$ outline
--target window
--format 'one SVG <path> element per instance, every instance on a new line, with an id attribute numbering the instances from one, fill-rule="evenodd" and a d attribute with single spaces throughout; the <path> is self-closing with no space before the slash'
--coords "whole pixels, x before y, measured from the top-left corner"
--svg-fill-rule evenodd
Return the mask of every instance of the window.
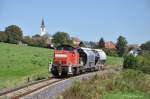
<path id="1" fill-rule="evenodd" d="M 70 51 L 74 51 L 75 48 L 69 45 L 62 45 L 60 46 L 59 46 L 55 49 L 60 50 L 65 50 Z"/>

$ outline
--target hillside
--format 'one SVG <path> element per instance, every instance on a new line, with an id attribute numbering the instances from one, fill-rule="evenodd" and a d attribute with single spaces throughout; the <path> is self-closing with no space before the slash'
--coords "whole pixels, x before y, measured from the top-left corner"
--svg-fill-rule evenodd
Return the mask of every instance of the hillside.
<path id="1" fill-rule="evenodd" d="M 52 55 L 52 50 L 43 48 L 32 47 L 28 46 L 23 46 L 12 44 L 2 43 L 0 42 L 0 78 L 0 88 L 3 88 L 13 86 L 18 86 L 18 84 L 22 84 L 28 81 L 29 80 L 37 79 L 37 77 L 42 75 L 43 76 L 48 75 L 48 63 L 50 56 L 51 53 Z"/>

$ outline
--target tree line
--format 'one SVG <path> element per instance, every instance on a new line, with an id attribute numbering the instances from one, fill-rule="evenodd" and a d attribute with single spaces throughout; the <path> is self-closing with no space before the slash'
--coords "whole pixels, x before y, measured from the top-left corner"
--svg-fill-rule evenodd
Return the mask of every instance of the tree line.
<path id="1" fill-rule="evenodd" d="M 51 47 L 49 43 L 47 43 L 49 38 L 50 37 L 51 37 L 49 34 L 44 34 L 46 35 L 41 36 L 37 34 L 33 35 L 32 37 L 28 36 L 23 36 L 23 33 L 20 27 L 15 25 L 11 25 L 7 27 L 6 27 L 4 31 L 0 31 L 0 42 L 2 42 L 16 44 L 20 42 L 27 44 L 30 46 L 43 47 Z M 51 42 L 52 43 L 56 46 L 60 44 L 70 44 L 72 45 L 73 43 L 71 38 L 69 34 L 65 32 L 57 32 L 53 35 L 52 35 L 52 39 L 53 38 Z"/>
<path id="2" fill-rule="evenodd" d="M 128 43 L 125 37 L 121 36 L 119 36 L 117 40 L 117 42 L 114 49 L 111 49 L 105 48 L 105 42 L 103 38 L 100 38 L 99 42 L 98 43 L 98 47 L 96 48 L 100 48 L 103 49 L 106 53 L 107 55 L 112 56 L 120 56 L 121 57 L 127 54 L 128 50 L 128 45 L 127 47 Z"/>
<path id="3" fill-rule="evenodd" d="M 37 34 L 32 36 L 33 37 L 27 36 L 23 36 L 23 32 L 22 32 L 21 28 L 15 25 L 11 25 L 7 27 L 6 26 L 5 31 L 0 31 L 0 41 L 3 42 L 16 44 L 21 41 L 22 42 L 29 45 L 30 46 L 44 47 L 48 47 L 51 45 L 47 44 L 47 42 L 48 36 L 44 35 L 45 36 L 41 36 Z M 55 46 L 59 45 L 60 44 L 68 44 L 73 45 L 72 39 L 71 38 L 69 34 L 65 32 L 57 32 L 51 37 L 53 37 L 52 42 Z M 117 53 L 119 56 L 123 56 L 127 51 L 127 42 L 125 38 L 121 36 L 118 39 L 116 47 L 117 51 Z M 98 48 L 104 48 L 105 46 L 105 42 L 103 38 L 101 38 L 99 42 Z M 112 52 L 113 51 L 109 50 L 105 49 L 105 50 L 107 53 L 108 54 Z M 115 53 L 115 50 L 114 51 Z"/>
<path id="4" fill-rule="evenodd" d="M 49 44 L 47 44 L 47 40 L 49 37 L 49 35 L 39 36 L 41 35 L 36 34 L 31 37 L 29 36 L 23 36 L 23 32 L 19 26 L 15 25 L 11 25 L 7 27 L 6 27 L 4 31 L 0 31 L 0 42 L 3 42 L 16 44 L 21 41 L 22 42 L 29 45 L 30 46 L 45 47 L 49 47 Z M 94 45 L 94 44 L 92 41 L 91 44 L 96 47 L 93 48 L 100 48 L 104 50 L 108 54 L 106 55 L 115 56 L 119 56 L 121 57 L 127 54 L 128 50 L 128 43 L 125 37 L 121 36 L 119 36 L 117 40 L 116 47 L 116 49 L 106 49 L 105 46 L 105 42 L 103 38 L 100 38 L 99 43 L 98 41 L 98 45 Z M 73 45 L 73 42 L 69 34 L 65 32 L 57 32 L 51 37 L 53 38 L 51 43 L 55 44 L 53 45 L 56 46 L 62 44 L 68 44 Z M 150 41 L 147 42 L 141 45 L 141 48 L 144 50 L 148 49 L 149 51 L 150 49 Z"/>

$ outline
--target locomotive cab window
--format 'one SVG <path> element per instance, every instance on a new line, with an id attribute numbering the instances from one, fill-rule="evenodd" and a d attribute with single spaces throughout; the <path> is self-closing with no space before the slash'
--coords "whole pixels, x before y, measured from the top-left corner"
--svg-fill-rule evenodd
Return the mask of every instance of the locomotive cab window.
<path id="1" fill-rule="evenodd" d="M 74 51 L 75 49 L 75 48 L 69 45 L 62 45 L 60 46 L 59 46 L 55 49 L 60 50 Z"/>

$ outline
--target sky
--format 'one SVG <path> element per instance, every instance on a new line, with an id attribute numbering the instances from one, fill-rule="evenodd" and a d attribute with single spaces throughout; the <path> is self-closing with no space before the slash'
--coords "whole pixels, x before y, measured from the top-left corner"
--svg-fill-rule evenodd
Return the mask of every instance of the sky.
<path id="1" fill-rule="evenodd" d="M 99 41 L 100 38 L 103 37 L 105 41 L 111 41 L 116 42 L 117 38 L 121 35 L 125 37 L 129 44 L 140 44 L 150 40 L 150 0 L 0 0 L 0 31 L 4 31 L 7 26 L 14 24 L 19 26 L 22 30 L 24 35 L 29 35 L 31 36 L 40 33 L 40 28 L 42 17 L 44 20 L 47 32 L 52 35 L 58 31 L 70 33 L 69 34 L 74 37 L 78 37 L 84 41 Z"/>

